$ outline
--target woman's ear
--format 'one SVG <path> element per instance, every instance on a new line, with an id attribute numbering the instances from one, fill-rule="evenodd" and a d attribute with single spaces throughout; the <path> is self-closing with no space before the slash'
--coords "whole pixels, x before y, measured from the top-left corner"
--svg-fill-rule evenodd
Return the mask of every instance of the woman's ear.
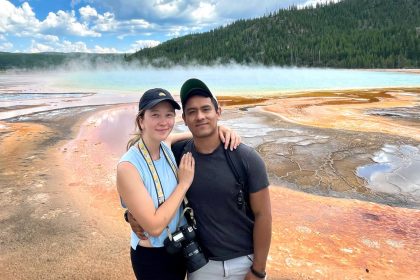
<path id="1" fill-rule="evenodd" d="M 139 114 L 136 119 L 137 124 L 141 132 L 143 129 L 142 125 L 143 121 L 143 117 Z"/>

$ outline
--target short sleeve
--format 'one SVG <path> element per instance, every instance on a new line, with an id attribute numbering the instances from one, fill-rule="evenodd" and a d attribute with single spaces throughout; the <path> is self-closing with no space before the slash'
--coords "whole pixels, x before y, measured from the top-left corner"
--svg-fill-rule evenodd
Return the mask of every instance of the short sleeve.
<path id="1" fill-rule="evenodd" d="M 248 176 L 248 187 L 250 193 L 254 193 L 259 191 L 269 186 L 269 182 L 265 164 L 260 155 L 253 149 L 249 148 L 244 158 L 245 160 L 244 164 L 245 164 Z"/>

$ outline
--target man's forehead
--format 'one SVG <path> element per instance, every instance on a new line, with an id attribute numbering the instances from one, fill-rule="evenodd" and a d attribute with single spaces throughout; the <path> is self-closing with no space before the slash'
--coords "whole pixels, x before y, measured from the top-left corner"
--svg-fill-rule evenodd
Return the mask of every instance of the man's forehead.
<path id="1" fill-rule="evenodd" d="M 210 97 L 206 97 L 197 95 L 196 96 L 192 96 L 186 101 L 185 105 L 185 109 L 188 109 L 192 107 L 200 107 L 208 105 L 212 106 L 212 102 Z"/>

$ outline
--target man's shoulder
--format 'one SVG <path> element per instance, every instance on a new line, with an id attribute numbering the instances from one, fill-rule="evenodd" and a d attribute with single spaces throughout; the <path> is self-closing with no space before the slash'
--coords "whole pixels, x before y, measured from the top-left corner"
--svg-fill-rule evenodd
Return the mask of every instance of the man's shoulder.
<path id="1" fill-rule="evenodd" d="M 260 157 L 260 155 L 256 152 L 254 148 L 245 144 L 241 143 L 233 152 L 235 153 L 242 158 L 246 159 L 252 157 L 250 158 L 256 157 Z"/>
<path id="2" fill-rule="evenodd" d="M 252 147 L 246 144 L 242 143 L 240 143 L 237 148 L 236 150 L 240 152 L 248 152 L 255 149 L 252 148 Z"/>
<path id="3" fill-rule="evenodd" d="M 192 138 L 187 139 L 183 140 L 173 143 L 171 147 L 171 148 L 173 151 L 176 150 L 183 150 L 185 146 L 189 143 L 192 143 Z"/>
<path id="4" fill-rule="evenodd" d="M 187 144 L 192 143 L 192 138 L 188 139 L 176 142 L 172 144 L 171 149 L 178 164 L 179 162 L 179 161 Z"/>

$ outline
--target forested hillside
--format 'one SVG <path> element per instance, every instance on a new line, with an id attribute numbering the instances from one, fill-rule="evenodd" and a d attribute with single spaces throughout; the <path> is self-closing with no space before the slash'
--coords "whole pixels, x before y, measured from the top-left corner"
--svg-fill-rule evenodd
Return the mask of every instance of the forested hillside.
<path id="1" fill-rule="evenodd" d="M 53 53 L 55 52 L 47 53 L 16 53 L 0 52 L 0 70 L 15 69 L 31 69 L 38 68 L 43 69 L 48 68 L 61 67 L 65 65 L 72 67 L 93 67 L 99 66 L 105 64 L 111 65 L 117 63 L 124 63 L 124 56 L 121 54 L 103 54 L 81 53 Z"/>
<path id="2" fill-rule="evenodd" d="M 321 67 L 356 68 L 420 68 L 420 0 L 345 0 L 339 3 L 298 10 L 294 7 L 276 12 L 261 18 L 246 20 L 239 20 L 225 27 L 221 27 L 206 33 L 189 35 L 170 40 L 156 47 L 144 49 L 128 57 L 128 61 L 137 60 L 159 66 L 196 63 L 207 65 L 234 62 L 244 64 L 256 63 L 266 65 Z"/>

